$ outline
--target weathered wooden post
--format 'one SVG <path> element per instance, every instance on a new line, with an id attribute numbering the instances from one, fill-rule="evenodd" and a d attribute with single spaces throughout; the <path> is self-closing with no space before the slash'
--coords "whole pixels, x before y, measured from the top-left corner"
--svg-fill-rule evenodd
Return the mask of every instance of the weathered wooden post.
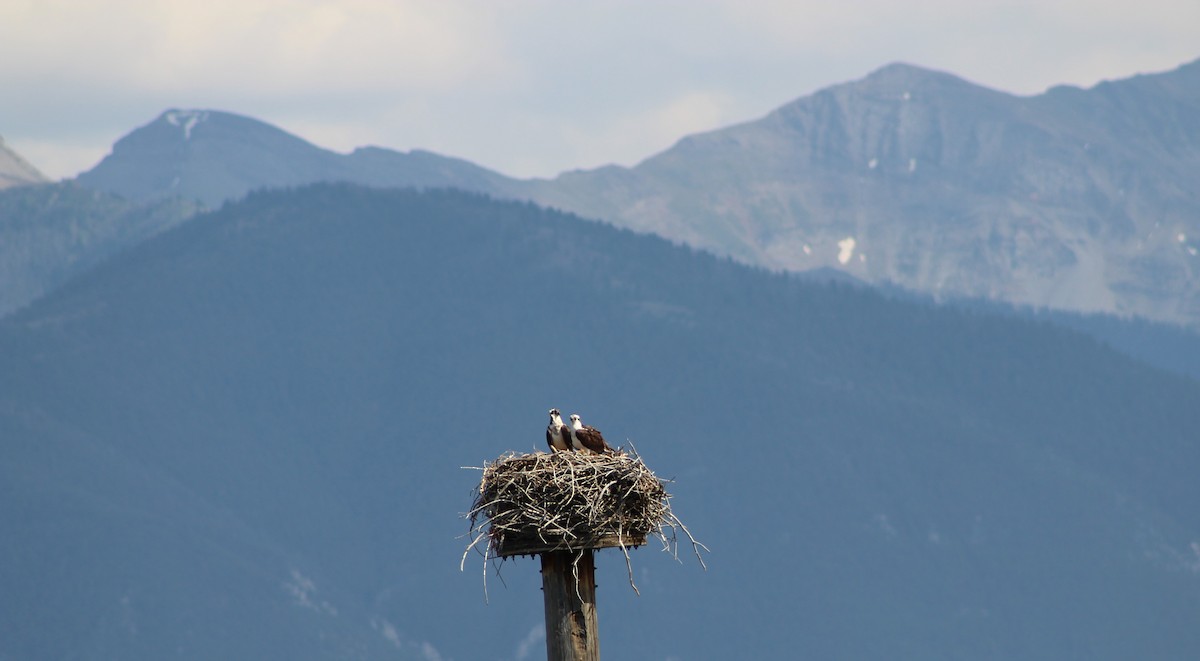
<path id="1" fill-rule="evenodd" d="M 567 551 L 549 551 L 541 554 L 541 569 L 545 609 L 547 656 L 549 661 L 599 660 L 598 624 L 595 599 L 594 559 L 592 550 L 583 550 L 577 557 Z"/>
<path id="2" fill-rule="evenodd" d="M 485 565 L 492 558 L 540 555 L 544 598 L 547 652 L 549 661 L 599 661 L 599 647 L 594 558 L 594 550 L 619 546 L 629 561 L 628 549 L 645 544 L 648 534 L 655 533 L 666 542 L 675 540 L 674 529 L 687 530 L 671 511 L 663 483 L 650 471 L 635 453 L 593 454 L 570 451 L 506 456 L 486 465 L 470 514 L 472 541 L 463 557 L 486 537 Z M 688 535 L 697 551 L 703 547 Z"/>
<path id="3" fill-rule="evenodd" d="M 523 555 L 540 555 L 545 614 L 546 642 L 549 661 L 599 661 L 599 637 L 596 595 L 594 551 L 601 548 L 642 546 L 646 541 L 645 534 L 620 534 L 603 534 L 576 545 L 578 550 L 564 549 L 561 539 L 555 546 L 544 543 L 529 545 L 516 541 L 510 544 L 503 544 L 495 551 L 498 557 L 509 557 Z"/>

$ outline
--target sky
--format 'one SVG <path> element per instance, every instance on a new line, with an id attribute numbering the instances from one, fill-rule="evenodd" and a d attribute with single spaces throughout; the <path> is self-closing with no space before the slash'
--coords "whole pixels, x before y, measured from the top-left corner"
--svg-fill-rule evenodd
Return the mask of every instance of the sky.
<path id="1" fill-rule="evenodd" d="M 542 177 L 609 164 L 631 165 L 668 147 L 685 135 L 755 119 L 794 99 L 900 61 L 956 74 L 972 82 L 1015 94 L 1035 94 L 1059 83 L 1086 86 L 1143 72 L 1165 71 L 1200 58 L 1200 3 L 1195 0 L 839 0 L 833 3 L 804 0 L 461 0 L 0 0 L 0 133 L 6 144 L 53 179 L 69 178 L 99 163 L 116 140 L 171 108 L 226 110 L 265 121 L 339 153 L 369 144 L 403 151 L 418 148 L 467 159 L 511 176 Z"/>

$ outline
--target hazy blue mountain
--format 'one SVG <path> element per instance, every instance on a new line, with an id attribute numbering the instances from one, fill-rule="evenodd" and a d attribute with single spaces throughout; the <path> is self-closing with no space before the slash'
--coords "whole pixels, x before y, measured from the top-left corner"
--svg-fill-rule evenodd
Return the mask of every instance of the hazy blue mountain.
<path id="1" fill-rule="evenodd" d="M 14 187 L 0 191 L 0 317 L 57 288 L 72 277 L 87 270 L 112 254 L 181 222 L 196 211 L 196 205 L 173 199 L 141 205 L 107 193 L 81 187 L 71 182 L 64 183 Z"/>
<path id="2" fill-rule="evenodd" d="M 519 658 L 524 644 L 540 655 L 541 598 L 535 561 L 515 561 L 489 577 L 490 605 L 484 605 L 478 557 L 459 572 L 467 507 L 480 463 L 505 451 L 541 448 L 547 408 L 578 412 L 617 443 L 634 442 L 655 471 L 672 478 L 675 510 L 713 550 L 707 573 L 648 548 L 633 553 L 640 599 L 629 590 L 620 553 L 599 554 L 601 644 L 607 658 L 1041 659 L 1195 658 L 1200 652 L 1200 581 L 1199 383 L 1144 367 L 1078 334 L 1042 324 L 893 300 L 859 287 L 801 281 L 536 207 L 454 192 L 375 191 L 345 186 L 320 186 L 288 192 L 258 193 L 147 240 L 0 323 L 0 503 L 0 658 L 214 659 Z"/>
<path id="3" fill-rule="evenodd" d="M 567 173 L 549 181 L 527 182 L 525 195 L 541 203 L 676 240 L 765 267 L 793 270 L 832 266 L 868 282 L 894 284 L 944 299 L 967 296 L 1054 309 L 1115 313 L 1200 326 L 1200 128 L 1200 60 L 1169 72 L 1102 83 L 1088 90 L 1059 86 L 1037 96 L 1021 97 L 986 89 L 947 74 L 901 64 L 886 66 L 863 79 L 825 89 L 788 104 L 758 120 L 686 138 L 632 168 L 611 167 Z"/>
<path id="4" fill-rule="evenodd" d="M 377 148 L 363 148 L 346 155 L 323 149 L 278 128 L 249 117 L 212 110 L 169 110 L 147 125 L 137 129 L 117 141 L 112 152 L 94 168 L 79 175 L 79 184 L 120 195 L 137 202 L 178 196 L 214 207 L 256 189 L 295 186 L 316 182 L 347 181 L 380 186 L 455 187 L 486 191 L 504 177 L 467 162 L 420 151 L 405 153 Z"/>
<path id="5" fill-rule="evenodd" d="M 504 177 L 464 161 L 417 150 L 403 153 L 368 146 L 345 155 L 322 149 L 277 128 L 251 118 L 215 111 L 171 110 L 119 140 L 108 158 L 73 181 L 49 186 L 23 186 L 0 191 L 0 317 L 33 300 L 108 257 L 186 219 L 204 207 L 216 207 L 256 189 L 295 186 L 324 181 L 351 181 L 371 186 L 452 187 L 486 192 L 493 190 Z M 7 150 L 0 141 L 0 189 L 4 188 Z M 14 153 L 12 163 L 23 163 Z"/>
<path id="6" fill-rule="evenodd" d="M 952 307 L 981 311 L 991 314 L 1005 315 L 1047 323 L 1085 333 L 1110 347 L 1153 367 L 1189 377 L 1200 382 L 1200 332 L 1185 326 L 1153 322 L 1138 318 L 1123 318 L 1102 314 L 1087 314 L 1056 310 L 1039 309 L 978 300 L 954 301 Z"/>
<path id="7" fill-rule="evenodd" d="M 1081 315 L 1067 312 L 1051 311 L 1041 311 L 1033 314 L 1035 318 L 1042 318 L 1064 327 L 1079 330 L 1099 339 L 1114 348 L 1153 366 L 1187 376 L 1200 382 L 1200 333 L 1188 327 L 1152 323 L 1141 319 L 1120 319 L 1106 315 Z"/>
<path id="8" fill-rule="evenodd" d="M 834 86 L 788 104 L 758 120 L 690 137 L 632 168 L 610 167 L 565 173 L 551 180 L 516 180 L 460 160 L 428 153 L 366 148 L 342 156 L 256 120 L 216 111 L 171 111 L 118 141 L 111 156 L 78 179 L 81 184 L 140 200 L 178 195 L 214 206 L 255 189 L 345 180 L 375 186 L 451 187 L 536 202 L 736 258 L 749 264 L 792 271 L 833 268 L 868 283 L 896 285 L 944 300 L 973 297 L 1039 308 L 1133 316 L 1200 328 L 1200 192 L 1200 60 L 1168 72 L 1103 83 L 1089 89 L 1057 87 L 1037 96 L 1021 97 L 987 89 L 947 74 L 902 64 L 889 65 L 858 81 Z"/>

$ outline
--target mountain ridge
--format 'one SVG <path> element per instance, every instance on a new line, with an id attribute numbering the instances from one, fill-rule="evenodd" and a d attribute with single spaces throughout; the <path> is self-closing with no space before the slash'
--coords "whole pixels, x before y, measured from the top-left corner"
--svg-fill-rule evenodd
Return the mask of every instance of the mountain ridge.
<path id="1" fill-rule="evenodd" d="M 753 264 L 789 270 L 829 267 L 844 270 L 869 283 L 889 283 L 941 297 L 981 297 L 1027 305 L 1145 317 L 1195 326 L 1200 322 L 1200 287 L 1196 257 L 1200 199 L 1188 182 L 1200 175 L 1200 106 L 1190 82 L 1200 66 L 1194 61 L 1169 72 L 1101 83 L 1086 90 L 1056 88 L 1039 95 L 1021 97 L 981 87 L 948 74 L 900 64 L 887 66 L 858 81 L 836 85 L 788 103 L 760 119 L 688 137 L 633 167 L 567 173 L 554 180 L 530 183 L 526 195 L 537 202 L 681 241 Z"/>
<path id="2" fill-rule="evenodd" d="M 76 180 L 81 185 L 111 192 L 136 201 L 153 201 L 175 196 L 197 200 L 211 208 L 260 188 L 297 186 L 323 181 L 351 181 L 365 185 L 434 187 L 458 184 L 467 189 L 486 191 L 491 180 L 499 176 L 464 160 L 440 156 L 427 151 L 398 152 L 376 147 L 361 147 L 348 154 L 340 154 L 315 145 L 260 120 L 224 111 L 172 109 L 118 140 L 113 149 L 96 167 L 79 175 Z"/>
<path id="3" fill-rule="evenodd" d="M 1190 183 L 1200 176 L 1200 60 L 1169 71 L 1104 82 L 1086 89 L 1059 85 L 1037 95 L 1019 96 L 985 88 L 947 73 L 898 62 L 796 99 L 755 120 L 689 136 L 631 168 L 616 166 L 566 172 L 552 179 L 517 180 L 464 161 L 418 150 L 405 153 L 367 146 L 343 155 L 323 149 L 257 120 L 221 112 L 171 110 L 120 140 L 111 155 L 77 181 L 138 202 L 183 197 L 211 208 L 262 187 L 297 186 L 318 181 L 347 181 L 375 186 L 452 187 L 549 206 L 732 257 L 749 264 L 794 272 L 833 268 L 869 284 L 901 287 L 945 300 L 982 298 L 1026 307 L 1142 318 L 1200 329 L 1200 195 Z"/>

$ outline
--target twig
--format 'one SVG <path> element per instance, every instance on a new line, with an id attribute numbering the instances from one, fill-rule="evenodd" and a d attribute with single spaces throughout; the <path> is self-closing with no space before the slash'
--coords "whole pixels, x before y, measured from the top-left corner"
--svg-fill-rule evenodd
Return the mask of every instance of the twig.
<path id="1" fill-rule="evenodd" d="M 630 556 L 627 548 L 624 543 L 624 539 L 620 529 L 618 529 L 618 542 L 626 561 L 628 576 L 630 584 L 636 595 L 640 596 L 640 592 L 636 585 L 635 585 Z"/>
<path id="2" fill-rule="evenodd" d="M 694 552 L 703 569 L 707 570 L 706 564 L 700 554 L 699 549 L 703 548 L 707 552 L 711 553 L 710 549 L 702 543 L 698 542 L 689 530 L 677 516 L 672 513 L 671 516 L 672 521 L 681 529 L 683 530 L 688 537 L 693 547 Z"/>
<path id="3" fill-rule="evenodd" d="M 576 595 L 580 603 L 583 604 L 583 599 L 580 593 L 580 580 L 579 576 L 578 565 L 585 551 L 585 550 L 580 549 L 576 555 L 572 563 L 572 572 L 574 579 Z"/>
<path id="4" fill-rule="evenodd" d="M 490 604 L 487 587 L 487 565 L 488 557 L 491 553 L 492 547 L 492 539 L 489 537 L 487 548 L 483 561 L 483 584 L 485 600 L 485 604 Z"/>
<path id="5" fill-rule="evenodd" d="M 482 531 L 471 543 L 465 550 L 460 563 L 460 571 L 464 571 L 465 562 L 466 558 L 470 551 L 487 533 Z M 489 544 L 490 546 L 490 539 Z"/>

